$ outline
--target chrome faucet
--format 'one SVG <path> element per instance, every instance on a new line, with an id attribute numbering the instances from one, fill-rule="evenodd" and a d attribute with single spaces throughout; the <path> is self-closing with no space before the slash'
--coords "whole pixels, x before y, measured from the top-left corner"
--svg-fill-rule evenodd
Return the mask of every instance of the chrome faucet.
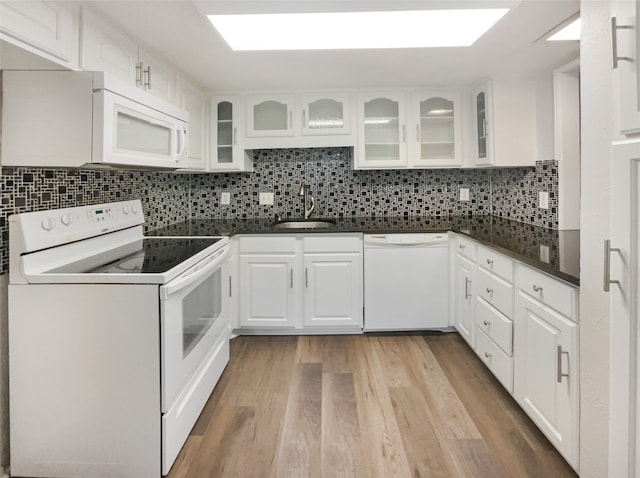
<path id="1" fill-rule="evenodd" d="M 313 197 L 310 192 L 310 188 L 307 184 L 302 183 L 299 190 L 298 195 L 303 198 L 304 214 L 304 219 L 308 219 L 314 211 L 315 205 L 315 201 Z M 310 206 L 307 204 L 310 203 Z"/>

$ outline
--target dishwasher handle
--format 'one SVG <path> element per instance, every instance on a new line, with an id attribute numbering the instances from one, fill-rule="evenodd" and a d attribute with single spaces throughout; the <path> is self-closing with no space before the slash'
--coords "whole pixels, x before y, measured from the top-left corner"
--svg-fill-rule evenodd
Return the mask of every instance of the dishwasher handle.
<path id="1" fill-rule="evenodd" d="M 430 235 L 420 234 L 416 234 L 415 238 L 406 239 L 407 235 L 397 236 L 392 235 L 364 235 L 364 249 L 369 246 L 376 247 L 386 247 L 390 248 L 399 247 L 440 247 L 448 245 L 448 239 L 446 234 L 435 234 L 436 237 L 427 237 Z"/>

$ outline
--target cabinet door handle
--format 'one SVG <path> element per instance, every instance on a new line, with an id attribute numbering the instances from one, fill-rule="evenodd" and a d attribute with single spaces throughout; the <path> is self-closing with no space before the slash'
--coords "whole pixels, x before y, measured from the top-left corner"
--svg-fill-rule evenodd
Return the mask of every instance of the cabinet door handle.
<path id="1" fill-rule="evenodd" d="M 466 276 L 465 278 L 465 300 L 469 299 L 471 296 L 469 288 L 470 283 L 471 285 L 471 280 L 469 280 Z"/>
<path id="2" fill-rule="evenodd" d="M 290 288 L 293 289 L 293 269 L 290 269 Z"/>
<path id="3" fill-rule="evenodd" d="M 534 292 L 542 292 L 543 288 L 542 286 L 539 286 L 535 284 L 534 283 L 533 288 Z"/>
<path id="4" fill-rule="evenodd" d="M 405 142 L 406 142 L 406 126 L 404 123 L 402 126 L 402 141 Z"/>
<path id="5" fill-rule="evenodd" d="M 557 347 L 557 382 L 561 384 L 563 377 L 569 378 L 571 374 L 562 372 L 562 355 L 566 353 L 568 363 L 569 359 L 569 351 L 563 351 L 561 346 L 559 344 Z"/>
<path id="6" fill-rule="evenodd" d="M 144 83 L 145 89 L 151 89 L 151 66 L 147 66 L 147 68 L 142 72 L 144 73 L 146 77 L 146 81 Z"/>
<path id="7" fill-rule="evenodd" d="M 306 126 L 306 111 L 304 108 L 302 111 L 302 124 L 303 130 Z"/>
<path id="8" fill-rule="evenodd" d="M 235 146 L 237 143 L 237 127 L 234 127 L 233 130 L 233 143 L 231 143 Z"/>
<path id="9" fill-rule="evenodd" d="M 308 288 L 308 268 L 305 268 L 305 287 Z"/>
<path id="10" fill-rule="evenodd" d="M 611 248 L 611 241 L 608 239 L 604 241 L 604 256 L 603 279 L 603 289 L 606 293 L 610 291 L 610 284 L 614 283 L 619 285 L 620 281 L 618 280 L 611 280 L 610 275 L 610 260 L 611 252 L 620 252 L 620 248 Z"/>
<path id="11" fill-rule="evenodd" d="M 492 324 L 489 321 L 485 320 L 484 322 L 483 320 L 483 325 L 486 327 L 488 327 Z"/>
<path id="12" fill-rule="evenodd" d="M 293 111 L 291 110 L 289 110 L 289 117 L 288 128 L 291 128 L 292 126 L 293 121 L 292 117 Z"/>
<path id="13" fill-rule="evenodd" d="M 488 135 L 487 121 L 486 118 L 483 118 L 483 124 L 482 122 L 483 128 L 482 127 L 483 134 L 483 136 L 485 139 Z"/>
<path id="14" fill-rule="evenodd" d="M 485 352 L 484 355 L 486 358 L 490 360 L 492 358 L 492 354 L 488 352 Z"/>
<path id="15" fill-rule="evenodd" d="M 494 262 L 493 260 L 487 259 L 486 261 L 487 265 L 489 265 L 491 267 L 493 266 Z"/>
<path id="16" fill-rule="evenodd" d="M 611 17 L 611 32 L 612 54 L 612 68 L 617 69 L 619 61 L 633 61 L 632 57 L 619 57 L 618 54 L 617 35 L 617 31 L 623 29 L 633 29 L 633 26 L 629 25 L 617 25 L 617 17 Z"/>
<path id="17" fill-rule="evenodd" d="M 419 144 L 420 141 L 420 124 L 416 125 L 416 139 Z"/>
<path id="18" fill-rule="evenodd" d="M 143 75 L 142 71 L 143 67 L 143 63 L 142 62 L 138 62 L 135 67 L 136 71 L 136 86 L 140 87 L 141 85 L 142 87 L 142 79 Z"/>
<path id="19" fill-rule="evenodd" d="M 461 251 L 464 251 L 465 249 L 465 245 L 461 244 L 458 246 Z"/>
<path id="20" fill-rule="evenodd" d="M 486 288 L 486 290 L 487 294 L 492 295 L 494 291 L 494 290 L 490 288 Z"/>
<path id="21" fill-rule="evenodd" d="M 232 297 L 232 277 L 233 276 L 229 275 L 229 297 Z"/>

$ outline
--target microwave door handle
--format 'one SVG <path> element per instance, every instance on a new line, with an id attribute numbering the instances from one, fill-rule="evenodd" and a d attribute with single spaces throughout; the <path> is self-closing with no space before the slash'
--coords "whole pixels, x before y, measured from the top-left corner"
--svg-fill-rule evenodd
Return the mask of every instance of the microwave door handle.
<path id="1" fill-rule="evenodd" d="M 176 124 L 176 128 L 178 133 L 178 146 L 175 157 L 175 161 L 178 162 L 182 159 L 186 148 L 186 134 L 184 130 L 180 124 Z"/>
<path id="2" fill-rule="evenodd" d="M 199 280 L 207 277 L 221 265 L 228 257 L 228 247 L 224 248 L 216 252 L 202 263 L 193 267 L 178 277 L 167 284 L 160 287 L 160 299 L 164 300 L 188 286 L 198 283 Z"/>

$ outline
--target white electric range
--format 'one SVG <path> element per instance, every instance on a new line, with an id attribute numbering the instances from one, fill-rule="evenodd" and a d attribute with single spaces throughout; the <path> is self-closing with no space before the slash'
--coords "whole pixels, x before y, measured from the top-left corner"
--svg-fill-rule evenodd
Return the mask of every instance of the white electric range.
<path id="1" fill-rule="evenodd" d="M 229 238 L 143 237 L 144 218 L 140 200 L 113 203 L 20 214 L 10 217 L 10 265 L 9 310 L 11 473 L 15 476 L 116 477 L 156 477 L 167 474 L 229 359 Z"/>

